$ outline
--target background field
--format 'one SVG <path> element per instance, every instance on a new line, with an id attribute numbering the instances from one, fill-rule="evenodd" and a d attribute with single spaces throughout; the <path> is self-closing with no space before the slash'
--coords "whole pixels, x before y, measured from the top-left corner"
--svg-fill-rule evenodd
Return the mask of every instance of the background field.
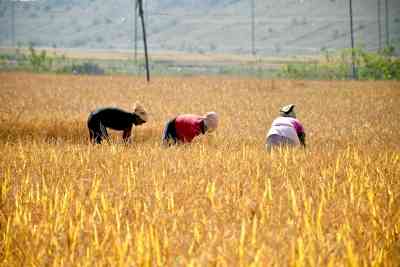
<path id="1" fill-rule="evenodd" d="M 0 263 L 4 266 L 110 266 L 214 266 L 397 266 L 400 261 L 400 152 L 400 86 L 399 82 L 327 82 L 270 80 L 224 77 L 156 77 L 147 85 L 143 79 L 124 76 L 104 76 L 98 77 L 2 72 L 0 76 L 0 170 L 1 184 L 0 207 Z M 86 120 L 90 111 L 98 106 L 113 105 L 130 110 L 136 101 L 143 103 L 151 113 L 151 121 L 135 129 L 134 143 L 125 146 L 119 143 L 119 135 L 114 132 L 112 144 L 89 146 Z M 166 149 L 159 146 L 162 129 L 166 120 L 180 113 L 203 113 L 212 109 L 221 115 L 221 126 L 215 134 L 200 137 L 192 144 Z M 304 150 L 286 150 L 267 153 L 264 149 L 265 135 L 281 104 L 297 103 L 297 115 L 306 128 L 308 148 Z"/>

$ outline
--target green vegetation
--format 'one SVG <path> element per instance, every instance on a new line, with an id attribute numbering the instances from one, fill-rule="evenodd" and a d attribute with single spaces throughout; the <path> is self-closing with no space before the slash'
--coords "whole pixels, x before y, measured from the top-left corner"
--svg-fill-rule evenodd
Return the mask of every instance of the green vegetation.
<path id="1" fill-rule="evenodd" d="M 33 72 L 46 72 L 51 70 L 52 68 L 53 59 L 51 57 L 47 56 L 47 54 L 45 50 L 43 50 L 39 53 L 37 53 L 32 44 L 31 44 L 29 48 L 29 54 L 27 57 L 27 59 Z"/>
<path id="2" fill-rule="evenodd" d="M 95 74 L 100 75 L 105 73 L 104 69 L 95 62 L 80 60 L 67 59 L 64 55 L 60 56 L 56 54 L 50 54 L 45 50 L 37 51 L 31 43 L 28 49 L 28 53 L 22 53 L 19 47 L 16 51 L 16 53 L 6 53 L 0 54 L 0 70 L 19 70 L 43 73 L 61 73 L 84 74 Z"/>
<path id="3" fill-rule="evenodd" d="M 198 62 L 194 64 L 182 62 L 178 60 L 150 60 L 150 70 L 152 75 L 177 75 L 181 76 L 194 75 L 213 75 L 246 76 L 261 78 L 272 78 L 318 80 L 343 80 L 351 78 L 351 69 L 352 49 L 347 49 L 334 54 L 324 50 L 325 55 L 322 61 L 307 61 L 295 60 L 278 62 L 261 60 L 247 63 L 217 64 L 210 62 L 206 63 Z M 21 53 L 19 48 L 15 53 L 6 53 L 0 54 L 0 70 L 20 70 L 36 72 L 68 73 L 98 75 L 109 74 L 145 75 L 145 62 L 141 59 L 136 62 L 130 59 L 74 59 L 43 51 L 37 51 L 31 44 L 27 53 Z M 393 56 L 393 48 L 388 48 L 379 53 L 368 52 L 358 47 L 354 52 L 354 56 L 357 68 L 357 77 L 361 80 L 400 80 L 400 59 Z M 271 67 L 271 64 L 283 66 L 281 68 Z"/>
<path id="4" fill-rule="evenodd" d="M 351 64 L 353 55 L 354 53 L 354 61 L 357 67 L 357 78 L 361 80 L 400 80 L 400 59 L 393 57 L 394 50 L 393 46 L 385 49 L 381 53 L 368 52 L 361 48 L 354 49 L 353 51 L 350 49 L 345 49 L 338 54 L 333 56 L 325 51 L 325 61 L 322 63 L 293 63 L 285 65 L 278 75 L 283 78 L 298 79 L 336 80 L 340 80 L 349 79 L 351 76 Z"/>
<path id="5" fill-rule="evenodd" d="M 70 66 L 68 65 L 57 71 L 59 73 L 65 73 L 82 74 L 101 75 L 105 73 L 105 71 L 95 63 L 87 62 L 85 62 L 81 64 L 73 64 Z"/>

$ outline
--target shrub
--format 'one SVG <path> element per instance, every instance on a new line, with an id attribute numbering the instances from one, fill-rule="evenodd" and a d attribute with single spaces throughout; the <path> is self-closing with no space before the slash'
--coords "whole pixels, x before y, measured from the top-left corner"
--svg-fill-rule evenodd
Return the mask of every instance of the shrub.
<path id="1" fill-rule="evenodd" d="M 358 75 L 360 79 L 366 79 L 371 80 L 371 79 L 375 80 L 376 79 L 389 80 L 393 79 L 400 80 L 400 59 L 394 59 L 390 56 L 382 55 L 374 53 L 368 53 L 361 51 L 360 55 L 361 59 L 361 65 L 358 71 Z"/>
<path id="2" fill-rule="evenodd" d="M 329 80 L 344 79 L 348 77 L 348 66 L 344 64 L 336 65 L 327 64 L 309 63 L 292 63 L 286 65 L 281 71 L 278 75 L 282 77 L 293 79 L 312 79 Z"/>
<path id="3" fill-rule="evenodd" d="M 47 51 L 43 50 L 39 53 L 37 53 L 33 46 L 33 44 L 30 44 L 29 49 L 29 54 L 27 57 L 29 63 L 33 71 L 38 72 L 47 71 L 51 70 L 52 65 L 53 61 L 51 57 L 48 57 L 46 52 Z"/>
<path id="4" fill-rule="evenodd" d="M 93 63 L 89 62 L 85 62 L 81 64 L 74 64 L 71 66 L 66 66 L 56 72 L 61 73 L 66 73 L 81 74 L 98 75 L 102 75 L 106 72 L 102 68 L 98 66 L 98 64 Z"/>
<path id="5" fill-rule="evenodd" d="M 344 49 L 336 56 L 326 53 L 326 59 L 327 63 L 294 63 L 285 65 L 279 72 L 279 76 L 282 77 L 292 79 L 325 79 L 329 80 L 336 79 L 346 79 L 350 77 L 350 67 L 352 60 L 353 52 L 355 57 L 355 61 L 357 68 L 357 77 L 362 80 L 400 80 L 400 59 L 393 58 L 394 49 L 390 47 L 384 50 L 382 54 L 367 52 L 361 48 L 353 49 Z"/>

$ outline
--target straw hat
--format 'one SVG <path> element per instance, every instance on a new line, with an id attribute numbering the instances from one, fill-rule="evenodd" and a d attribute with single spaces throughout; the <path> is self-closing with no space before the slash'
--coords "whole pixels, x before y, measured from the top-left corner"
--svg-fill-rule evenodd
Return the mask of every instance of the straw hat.
<path id="1" fill-rule="evenodd" d="M 207 127 L 207 131 L 211 132 L 216 130 L 216 129 L 218 126 L 218 120 L 219 122 L 218 114 L 215 112 L 208 112 L 204 115 L 205 119 L 204 120 Z"/>
<path id="2" fill-rule="evenodd" d="M 283 106 L 280 110 L 281 115 L 284 117 L 291 117 L 296 118 L 296 113 L 295 115 L 294 109 L 295 105 L 293 104 L 288 104 L 290 105 Z"/>
<path id="3" fill-rule="evenodd" d="M 147 122 L 148 118 L 148 114 L 144 108 L 143 106 L 138 103 L 135 104 L 134 112 L 137 116 L 145 122 Z"/>

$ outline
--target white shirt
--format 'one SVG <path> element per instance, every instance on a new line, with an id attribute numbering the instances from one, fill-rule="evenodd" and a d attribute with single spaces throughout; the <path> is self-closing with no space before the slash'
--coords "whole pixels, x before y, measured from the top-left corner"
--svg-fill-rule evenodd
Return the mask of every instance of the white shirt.
<path id="1" fill-rule="evenodd" d="M 300 121 L 294 118 L 290 117 L 277 117 L 272 123 L 272 125 L 267 134 L 267 138 L 272 135 L 277 135 L 282 136 L 288 138 L 293 141 L 296 145 L 300 145 L 300 141 L 298 137 L 298 133 L 300 133 L 304 132 L 303 126 L 301 125 Z"/>

